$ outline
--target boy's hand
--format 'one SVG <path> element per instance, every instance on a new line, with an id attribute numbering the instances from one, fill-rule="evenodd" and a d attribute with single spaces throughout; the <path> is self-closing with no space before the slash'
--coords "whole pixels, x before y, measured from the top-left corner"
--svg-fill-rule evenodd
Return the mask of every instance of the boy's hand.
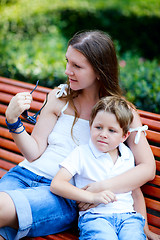
<path id="1" fill-rule="evenodd" d="M 103 191 L 98 193 L 92 193 L 93 195 L 93 203 L 87 203 L 81 202 L 77 202 L 79 210 L 81 211 L 85 211 L 91 208 L 93 208 L 102 203 L 107 204 L 111 202 L 113 202 L 117 200 L 115 194 L 112 192 L 108 190 Z"/>
<path id="2" fill-rule="evenodd" d="M 116 201 L 116 197 L 114 193 L 109 190 L 107 190 L 97 193 L 93 193 L 93 204 L 99 204 L 103 203 L 104 204 L 108 204 L 108 203 Z"/>

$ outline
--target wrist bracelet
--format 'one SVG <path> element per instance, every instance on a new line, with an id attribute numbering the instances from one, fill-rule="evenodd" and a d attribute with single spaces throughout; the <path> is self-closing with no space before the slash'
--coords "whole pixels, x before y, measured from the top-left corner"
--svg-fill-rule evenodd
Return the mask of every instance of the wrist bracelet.
<path id="1" fill-rule="evenodd" d="M 20 118 L 18 118 L 18 120 L 14 123 L 10 124 L 12 123 L 8 123 L 7 119 L 5 120 L 8 128 L 10 130 L 8 131 L 16 134 L 19 134 L 23 132 L 25 129 L 26 128 L 22 125 L 24 124 L 22 123 Z M 23 128 L 20 132 L 16 132 L 17 129 L 23 126 Z"/>

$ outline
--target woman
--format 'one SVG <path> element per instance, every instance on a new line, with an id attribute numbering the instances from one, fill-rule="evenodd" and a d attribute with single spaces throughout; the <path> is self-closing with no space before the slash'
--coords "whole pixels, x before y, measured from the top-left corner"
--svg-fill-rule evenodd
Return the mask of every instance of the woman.
<path id="1" fill-rule="evenodd" d="M 102 32 L 98 31 L 89 31 L 76 34 L 69 42 L 66 54 L 67 65 L 65 73 L 68 77 L 67 84 L 60 89 L 54 89 L 49 94 L 47 103 L 43 109 L 31 135 L 26 132 L 18 117 L 26 110 L 29 109 L 32 99 L 31 94 L 27 92 L 20 93 L 13 97 L 6 111 L 6 117 L 8 128 L 12 133 L 14 140 L 25 158 L 24 161 L 14 168 L 1 179 L 0 186 L 0 235 L 5 239 L 19 239 L 25 236 L 41 236 L 56 233 L 67 229 L 71 227 L 77 218 L 77 208 L 75 202 L 59 197 L 51 193 L 49 188 L 52 179 L 58 171 L 60 162 L 79 144 L 87 143 L 89 138 L 89 119 L 92 108 L 101 97 L 108 95 L 121 95 L 118 78 L 118 64 L 116 54 L 113 43 L 109 36 Z M 127 142 L 135 157 L 137 166 L 123 175 L 110 181 L 105 181 L 102 183 L 98 183 L 85 187 L 91 191 L 99 191 L 99 187 L 110 189 L 115 192 L 121 192 L 132 190 L 140 186 L 144 183 L 154 178 L 155 170 L 155 162 L 151 151 L 143 132 L 141 135 L 139 144 L 135 145 L 134 141 L 135 133 L 132 133 Z M 132 128 L 141 126 L 141 121 L 135 110 Z"/>

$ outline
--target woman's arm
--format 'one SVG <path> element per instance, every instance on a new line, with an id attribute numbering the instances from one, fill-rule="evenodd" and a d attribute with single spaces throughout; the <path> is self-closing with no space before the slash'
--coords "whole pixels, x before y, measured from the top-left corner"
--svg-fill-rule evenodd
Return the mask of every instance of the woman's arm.
<path id="1" fill-rule="evenodd" d="M 24 131 L 20 134 L 12 133 L 13 138 L 16 144 L 24 156 L 28 161 L 32 161 L 36 159 L 43 153 L 47 146 L 47 139 L 49 134 L 53 128 L 57 120 L 57 117 L 63 104 L 61 100 L 60 100 L 55 97 L 55 92 L 58 90 L 52 90 L 49 95 L 47 103 L 43 109 L 35 126 L 31 135 Z M 15 96 L 14 96 L 10 102 L 6 111 L 6 118 L 9 123 L 13 123 L 17 121 L 18 117 L 22 114 L 23 111 L 30 108 L 30 103 L 31 105 L 32 98 L 30 93 L 19 93 Z M 25 99 L 26 94 L 27 96 L 27 102 Z"/>
<path id="2" fill-rule="evenodd" d="M 108 189 L 114 192 L 115 193 L 121 193 L 130 191 L 140 187 L 148 181 L 152 180 L 155 176 L 156 166 L 154 157 L 150 147 L 144 133 L 142 131 L 138 145 L 134 143 L 136 132 L 132 132 L 127 140 L 127 143 L 133 153 L 134 157 L 135 157 L 136 167 L 131 169 L 124 173 L 113 178 L 99 182 L 94 183 L 90 184 L 84 188 L 89 191 L 96 192 L 102 191 Z M 131 128 L 136 128 L 142 125 L 138 114 L 134 109 L 134 119 Z"/>
<path id="3" fill-rule="evenodd" d="M 134 156 L 136 165 L 135 172 L 135 176 L 137 176 L 139 183 L 139 185 L 137 181 L 137 185 L 141 186 L 142 185 L 148 181 L 153 180 L 155 176 L 156 166 L 154 156 L 143 131 L 141 134 L 140 139 L 138 144 L 136 144 L 134 143 L 135 137 L 137 132 L 133 132 L 129 137 L 127 140 L 127 143 L 132 152 Z M 133 109 L 134 119 L 131 125 L 131 128 L 136 128 L 142 125 L 141 122 L 140 117 L 137 111 Z"/>
<path id="4" fill-rule="evenodd" d="M 141 214 L 145 219 L 145 224 L 144 231 L 146 235 L 149 240 L 158 240 L 160 239 L 160 235 L 158 235 L 149 230 L 148 222 L 147 219 L 147 215 L 145 202 L 144 197 L 140 188 L 137 189 L 136 189 L 132 192 L 132 196 L 134 201 L 134 207 L 135 211 Z"/>
<path id="5" fill-rule="evenodd" d="M 69 183 L 69 182 L 72 177 L 71 173 L 65 168 L 62 167 L 53 179 L 50 187 L 51 192 L 55 194 L 72 200 L 79 201 L 87 203 L 96 204 L 102 203 L 106 204 L 112 201 L 112 202 L 117 199 L 116 198 L 114 194 L 110 191 L 107 190 L 99 193 L 94 193 L 80 189 L 76 187 Z"/>

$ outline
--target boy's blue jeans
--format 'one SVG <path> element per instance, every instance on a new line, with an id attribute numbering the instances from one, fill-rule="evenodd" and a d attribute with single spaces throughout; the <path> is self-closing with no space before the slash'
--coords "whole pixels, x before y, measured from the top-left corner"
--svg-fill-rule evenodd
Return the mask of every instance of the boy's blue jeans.
<path id="1" fill-rule="evenodd" d="M 18 231 L 8 227 L 0 228 L 0 235 L 9 240 L 17 240 L 25 236 L 30 236 L 34 237 L 39 236 L 43 236 L 63 231 L 73 226 L 73 224 L 77 223 L 77 206 L 75 202 L 55 195 L 50 192 L 50 186 L 51 180 L 45 178 L 37 175 L 26 169 L 18 166 L 16 166 L 7 173 L 4 176 L 0 181 L 0 192 L 5 192 L 9 194 L 13 201 L 15 205 L 17 213 L 19 225 Z"/>
<path id="2" fill-rule="evenodd" d="M 104 215 L 100 214 L 91 213 L 87 212 L 86 214 L 82 215 L 79 219 L 79 224 L 78 224 L 80 232 L 80 240 L 145 240 L 146 238 L 145 234 L 143 229 L 145 224 L 145 221 L 141 214 L 137 213 L 116 213 Z"/>

